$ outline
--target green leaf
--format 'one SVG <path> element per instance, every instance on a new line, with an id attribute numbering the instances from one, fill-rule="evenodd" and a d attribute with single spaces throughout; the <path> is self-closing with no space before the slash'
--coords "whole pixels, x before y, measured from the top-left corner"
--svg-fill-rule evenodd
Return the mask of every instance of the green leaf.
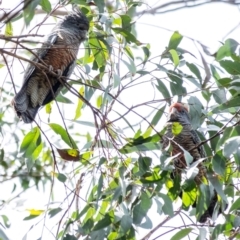
<path id="1" fill-rule="evenodd" d="M 42 149 L 40 131 L 38 127 L 35 127 L 25 136 L 21 144 L 20 148 L 20 152 L 22 152 L 24 153 L 24 157 L 34 160 L 38 157 Z M 38 147 L 39 145 L 39 149 Z"/>
<path id="2" fill-rule="evenodd" d="M 131 59 L 129 59 L 129 62 L 128 62 L 123 59 L 120 60 L 127 66 L 127 67 L 130 73 L 133 73 L 131 74 L 135 75 L 137 70 L 136 71 L 136 67 L 134 61 Z"/>
<path id="3" fill-rule="evenodd" d="M 238 136 L 234 137 L 233 137 L 227 140 L 224 145 L 223 151 L 223 155 L 227 158 L 229 158 L 232 154 L 236 153 L 238 146 L 239 148 L 240 142 L 240 137 Z"/>
<path id="4" fill-rule="evenodd" d="M 212 91 L 212 95 L 214 99 L 218 104 L 222 104 L 226 102 L 227 100 L 226 96 L 226 92 L 225 89 L 217 89 Z"/>
<path id="5" fill-rule="evenodd" d="M 91 32 L 90 34 L 89 41 L 89 46 L 93 54 L 98 67 L 99 68 L 100 68 L 106 65 L 106 62 L 109 57 L 108 52 L 108 50 L 106 46 L 103 41 L 100 40 L 95 32 Z"/>
<path id="6" fill-rule="evenodd" d="M 175 68 L 178 66 L 180 61 L 179 58 L 177 51 L 174 49 L 170 49 L 169 51 L 171 55 Z"/>
<path id="7" fill-rule="evenodd" d="M 239 107 L 240 97 L 240 96 L 236 96 L 238 97 L 235 97 L 220 105 L 212 109 L 212 113 L 222 113 L 224 109 L 225 110 L 229 109 L 229 111 L 235 113 L 236 111 L 235 107 Z"/>
<path id="8" fill-rule="evenodd" d="M 240 62 L 234 62 L 230 60 L 223 60 L 219 62 L 222 67 L 229 73 L 232 75 L 239 75 L 240 73 Z"/>
<path id="9" fill-rule="evenodd" d="M 154 170 L 150 172 L 142 172 L 138 173 L 142 175 L 140 181 L 143 183 L 156 183 L 162 180 L 163 179 L 158 168 L 156 168 L 158 167 L 154 168 Z"/>
<path id="10" fill-rule="evenodd" d="M 204 214 L 208 207 L 210 202 L 210 191 L 209 186 L 204 184 L 200 184 L 199 189 L 199 195 L 197 201 L 196 211 L 197 219 L 199 220 L 202 215 Z"/>
<path id="11" fill-rule="evenodd" d="M 133 60 L 134 60 L 134 56 L 132 51 L 129 46 L 125 46 L 124 49 L 125 53 Z"/>
<path id="12" fill-rule="evenodd" d="M 208 174 L 207 177 L 207 178 L 211 183 L 215 189 L 218 194 L 220 195 L 221 199 L 225 201 L 227 203 L 228 201 L 226 196 L 223 190 L 223 185 L 219 180 L 217 176 Z"/>
<path id="13" fill-rule="evenodd" d="M 13 27 L 11 22 L 9 20 L 6 25 L 5 32 L 5 36 L 13 36 Z"/>
<path id="14" fill-rule="evenodd" d="M 141 223 L 140 227 L 146 229 L 153 229 L 153 224 L 151 220 L 147 215 L 144 220 L 145 220 L 145 221 Z"/>
<path id="15" fill-rule="evenodd" d="M 4 223 L 4 226 L 7 228 L 9 228 L 11 225 L 9 221 L 9 218 L 5 215 L 0 215 L 1 216 Z"/>
<path id="16" fill-rule="evenodd" d="M 160 148 L 160 147 L 159 143 L 153 143 L 149 142 L 147 143 L 141 144 L 134 146 L 127 146 L 127 145 L 120 149 L 119 148 L 119 152 L 123 153 L 127 153 L 146 151 L 159 150 Z"/>
<path id="17" fill-rule="evenodd" d="M 124 29 L 128 29 L 126 30 L 131 31 L 131 22 L 132 20 L 130 16 L 128 15 L 120 15 L 122 22 L 122 28 Z"/>
<path id="18" fill-rule="evenodd" d="M 33 0 L 28 3 L 29 2 L 23 2 L 27 5 L 23 8 L 23 15 L 26 26 L 28 26 L 35 15 L 35 10 L 38 5 L 40 2 L 40 0 Z"/>
<path id="19" fill-rule="evenodd" d="M 43 143 L 42 142 L 37 146 L 36 147 L 32 154 L 32 160 L 36 160 L 39 156 L 42 151 L 43 147 Z"/>
<path id="20" fill-rule="evenodd" d="M 56 174 L 57 175 L 57 179 L 61 182 L 64 183 L 67 179 L 67 178 L 64 174 L 60 173 Z"/>
<path id="21" fill-rule="evenodd" d="M 231 80 L 228 86 L 227 87 L 229 91 L 232 95 L 233 96 L 239 95 L 240 91 L 240 79 L 234 79 L 236 80 Z"/>
<path id="22" fill-rule="evenodd" d="M 225 164 L 226 159 L 223 157 L 222 152 L 223 151 L 218 151 L 214 156 L 212 161 L 213 167 L 214 172 L 215 172 L 220 175 L 223 176 L 224 176 L 226 167 Z"/>
<path id="23" fill-rule="evenodd" d="M 165 110 L 166 106 L 165 104 L 163 107 L 158 110 L 151 121 L 151 125 L 154 126 L 156 126 L 159 121 L 161 118 Z"/>
<path id="24" fill-rule="evenodd" d="M 216 81 L 219 87 L 219 84 L 221 88 L 221 86 L 224 87 L 228 88 L 229 87 L 233 80 L 230 78 L 220 78 Z"/>
<path id="25" fill-rule="evenodd" d="M 166 83 L 158 79 L 157 80 L 158 85 L 155 85 L 158 90 L 163 96 L 166 100 L 171 98 L 171 96 L 169 92 L 167 86 L 166 88 Z"/>
<path id="26" fill-rule="evenodd" d="M 150 47 L 150 46 L 148 43 L 147 46 L 142 47 L 144 54 L 144 62 L 145 62 L 149 59 L 150 55 L 150 49 L 149 51 Z"/>
<path id="27" fill-rule="evenodd" d="M 37 215 L 30 215 L 26 217 L 23 219 L 23 221 L 35 219 L 33 218 L 40 217 Z"/>
<path id="28" fill-rule="evenodd" d="M 74 140 L 73 139 L 62 126 L 61 126 L 58 124 L 53 123 L 49 124 L 49 125 L 56 134 L 59 134 L 64 142 L 74 149 L 78 149 L 78 148 Z"/>
<path id="29" fill-rule="evenodd" d="M 219 78 L 220 80 L 220 75 L 218 73 L 216 69 L 216 67 L 211 64 L 210 63 L 210 67 L 212 74 L 212 75 L 217 82 L 218 80 Z"/>
<path id="30" fill-rule="evenodd" d="M 84 220 L 84 223 L 82 227 L 83 231 L 84 234 L 88 234 L 88 233 L 92 232 L 92 230 L 94 223 L 92 219 L 90 218 L 85 222 Z"/>
<path id="31" fill-rule="evenodd" d="M 233 228 L 232 224 L 230 223 L 232 222 L 227 222 L 223 224 L 219 224 L 214 227 L 213 232 L 211 237 L 213 238 L 211 239 L 219 239 L 218 236 L 223 234 L 225 231 L 230 232 Z"/>
<path id="32" fill-rule="evenodd" d="M 238 198 L 232 205 L 229 211 L 230 212 L 234 211 L 235 210 L 239 210 L 240 208 L 240 198 Z"/>
<path id="33" fill-rule="evenodd" d="M 95 231 L 106 227 L 109 226 L 112 222 L 113 221 L 112 216 L 111 216 L 108 214 L 106 214 L 101 220 L 97 222 L 93 229 L 93 231 Z"/>
<path id="34" fill-rule="evenodd" d="M 125 38 L 128 43 L 134 43 L 138 45 L 140 45 L 141 44 L 132 33 L 125 29 L 121 28 L 112 28 L 112 30 L 116 33 L 121 35 Z"/>
<path id="35" fill-rule="evenodd" d="M 193 229 L 191 228 L 187 228 L 183 229 L 176 233 L 170 240 L 179 240 L 187 236 Z"/>
<path id="36" fill-rule="evenodd" d="M 73 102 L 69 99 L 64 96 L 60 93 L 61 94 L 58 94 L 56 98 L 55 98 L 57 102 L 65 103 L 68 104 L 72 104 Z"/>
<path id="37" fill-rule="evenodd" d="M 198 68 L 195 64 L 191 63 L 186 62 L 188 63 L 186 63 L 187 66 L 190 70 L 200 81 L 201 83 L 202 81 L 202 79 L 201 74 Z"/>
<path id="38" fill-rule="evenodd" d="M 173 203 L 171 199 L 169 198 L 170 197 L 164 194 L 160 193 L 157 195 L 163 199 L 164 203 L 163 207 L 162 205 L 162 209 L 164 213 L 165 214 L 171 216 L 171 217 L 174 216 L 173 207 Z"/>
<path id="39" fill-rule="evenodd" d="M 179 35 L 179 32 L 175 31 L 172 36 L 171 35 L 170 41 L 168 45 L 168 49 L 171 50 L 169 49 L 174 49 L 176 50 L 181 41 L 183 37 L 180 33 Z"/>
<path id="40" fill-rule="evenodd" d="M 89 239 L 100 240 L 105 239 L 106 233 L 104 229 L 101 229 L 97 231 L 92 231 L 89 236 Z"/>
<path id="41" fill-rule="evenodd" d="M 148 138 L 151 134 L 153 129 L 150 125 L 146 130 L 142 135 L 142 136 L 144 139 Z"/>
<path id="42" fill-rule="evenodd" d="M 142 192 L 141 196 L 140 203 L 134 206 L 133 211 L 133 223 L 139 225 L 142 221 L 143 219 L 146 215 L 148 211 L 151 207 L 152 205 L 152 201 L 147 194 L 148 193 Z"/>
<path id="43" fill-rule="evenodd" d="M 58 213 L 62 211 L 62 208 L 58 207 L 58 208 L 51 209 L 48 213 L 49 217 L 51 218 L 58 214 Z"/>
<path id="44" fill-rule="evenodd" d="M 86 205 L 78 215 L 78 218 L 75 220 L 77 220 L 87 213 L 89 210 L 90 209 L 92 208 L 91 205 Z"/>
<path id="45" fill-rule="evenodd" d="M 224 45 L 220 47 L 217 53 L 216 60 L 218 61 L 225 57 L 228 57 L 232 55 L 235 51 L 239 44 L 239 43 L 232 39 L 228 39 L 226 40 Z"/>
<path id="46" fill-rule="evenodd" d="M 41 0 L 40 3 L 41 8 L 42 6 L 42 10 L 47 11 L 45 12 L 50 13 L 52 9 L 51 6 L 50 2 L 48 1 L 50 0 Z"/>
<path id="47" fill-rule="evenodd" d="M 114 73 L 113 76 L 113 82 L 114 80 L 113 87 L 115 88 L 119 86 L 121 82 L 121 80 L 120 76 Z"/>
<path id="48" fill-rule="evenodd" d="M 78 240 L 76 237 L 67 233 L 66 236 L 64 236 L 63 240 Z"/>
<path id="49" fill-rule="evenodd" d="M 133 221 L 130 215 L 123 215 L 121 219 L 120 225 L 123 231 L 123 233 L 125 233 L 131 228 Z"/>
<path id="50" fill-rule="evenodd" d="M 167 74 L 171 81 L 170 84 L 170 88 L 173 96 L 174 95 L 185 95 L 187 93 L 185 87 L 183 87 L 183 83 L 182 76 L 179 74 L 173 71 L 169 70 Z"/>
<path id="51" fill-rule="evenodd" d="M 94 1 L 97 6 L 99 13 L 103 13 L 104 12 L 105 2 L 104 0 L 94 0 Z"/>
<path id="52" fill-rule="evenodd" d="M 152 158 L 148 157 L 144 157 L 140 156 L 138 159 L 139 169 L 139 173 L 140 171 L 143 175 L 146 171 L 148 171 L 150 167 L 152 162 Z"/>
<path id="53" fill-rule="evenodd" d="M 201 101 L 200 101 L 198 97 L 192 96 L 191 96 L 188 101 L 188 103 L 190 107 L 190 117 L 193 128 L 194 129 L 195 129 L 199 128 L 202 124 L 205 118 L 203 118 L 202 109 L 204 109 L 204 108 Z"/>

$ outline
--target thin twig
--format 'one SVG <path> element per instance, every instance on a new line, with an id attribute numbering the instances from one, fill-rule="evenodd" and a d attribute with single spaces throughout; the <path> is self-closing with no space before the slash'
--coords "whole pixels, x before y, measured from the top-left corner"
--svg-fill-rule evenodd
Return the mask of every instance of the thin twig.
<path id="1" fill-rule="evenodd" d="M 167 222 L 176 216 L 181 212 L 181 209 L 179 209 L 176 211 L 175 212 L 173 216 L 170 216 L 166 217 L 166 219 L 160 223 L 154 228 L 146 235 L 142 238 L 140 239 L 143 240 L 148 240 L 155 231 L 156 231 L 161 227 Z"/>

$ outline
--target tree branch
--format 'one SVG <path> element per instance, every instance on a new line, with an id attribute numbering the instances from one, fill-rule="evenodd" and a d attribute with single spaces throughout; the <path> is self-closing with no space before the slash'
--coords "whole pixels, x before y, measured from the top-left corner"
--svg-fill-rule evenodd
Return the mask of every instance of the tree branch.
<path id="1" fill-rule="evenodd" d="M 191 8 L 196 7 L 207 4 L 214 3 L 225 3 L 227 4 L 239 6 L 240 4 L 240 3 L 235 0 L 207 0 L 203 2 L 202 0 L 182 0 L 180 1 L 171 1 L 167 3 L 159 5 L 153 8 L 136 13 L 137 16 L 145 14 L 162 14 L 170 12 L 175 11 L 186 8 Z"/>

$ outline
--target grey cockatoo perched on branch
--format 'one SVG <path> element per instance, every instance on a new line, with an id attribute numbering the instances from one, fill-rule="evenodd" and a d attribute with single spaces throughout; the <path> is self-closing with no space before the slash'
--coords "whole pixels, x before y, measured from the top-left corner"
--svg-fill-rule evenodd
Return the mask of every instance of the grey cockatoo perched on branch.
<path id="1" fill-rule="evenodd" d="M 74 7 L 74 11 L 68 15 L 62 20 L 56 24 L 51 33 L 47 37 L 47 39 L 37 51 L 32 59 L 34 62 L 43 64 L 49 67 L 50 70 L 56 72 L 59 76 L 59 77 L 55 76 L 49 72 L 40 69 L 30 63 L 25 72 L 23 83 L 21 88 L 12 101 L 12 104 L 18 116 L 26 123 L 31 123 L 34 119 L 40 107 L 45 105 L 53 100 L 61 90 L 63 86 L 62 82 L 69 78 L 73 71 L 75 64 L 80 44 L 86 39 L 86 35 L 89 28 L 89 22 L 85 15 L 78 9 Z M 60 77 L 64 77 L 60 80 Z"/>
<path id="2" fill-rule="evenodd" d="M 197 186 L 207 181 L 207 175 L 206 168 L 204 164 L 200 159 L 206 158 L 206 154 L 203 145 L 196 147 L 201 141 L 196 131 L 192 127 L 190 118 L 189 113 L 189 108 L 187 104 L 177 102 L 172 104 L 169 109 L 167 124 L 167 129 L 166 133 L 163 137 L 162 141 L 164 149 L 170 143 L 172 147 L 172 156 L 178 155 L 174 160 L 174 165 L 175 169 L 173 173 L 173 177 L 177 175 L 181 177 L 182 171 L 186 169 L 187 165 L 183 149 L 190 153 L 193 159 L 192 162 L 193 163 L 200 160 L 197 166 L 198 172 L 194 179 Z M 218 200 L 217 192 L 214 190 L 207 209 L 202 216 L 199 217 L 199 222 L 203 223 L 207 221 L 207 219 L 212 217 L 214 210 Z M 175 124 L 179 124 L 180 128 L 178 134 L 174 135 L 173 130 Z"/>

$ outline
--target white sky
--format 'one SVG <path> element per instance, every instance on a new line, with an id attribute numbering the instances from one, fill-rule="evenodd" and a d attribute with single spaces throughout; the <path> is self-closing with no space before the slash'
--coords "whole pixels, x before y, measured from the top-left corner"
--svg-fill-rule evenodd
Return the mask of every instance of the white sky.
<path id="1" fill-rule="evenodd" d="M 162 53 L 167 45 L 173 31 L 177 30 L 182 34 L 200 41 L 207 46 L 209 46 L 212 53 L 217 50 L 220 45 L 219 43 L 232 28 L 239 24 L 239 11 L 237 7 L 225 4 L 221 4 L 211 4 L 189 9 L 182 10 L 165 14 L 152 16 L 145 15 L 138 20 L 136 24 L 138 34 L 137 38 L 142 42 L 151 44 L 151 51 L 154 55 L 158 55 Z M 11 228 L 6 230 L 6 233 L 11 240 L 15 240 L 22 239 L 29 229 L 32 224 L 40 220 L 38 217 L 36 221 L 22 221 L 22 219 L 28 215 L 25 209 L 44 209 L 49 199 L 50 188 L 49 187 L 43 195 L 41 191 L 29 190 L 29 194 L 25 195 L 25 199 L 20 198 L 5 207 L 0 213 L 10 216 L 11 224 Z M 5 184 L 0 186 L 1 196 L 4 192 L 5 199 L 11 196 L 11 192 L 12 182 L 6 182 Z M 66 195 L 65 190 L 62 185 L 56 181 L 54 188 L 59 190 L 55 192 L 55 200 L 62 200 L 62 192 L 65 197 Z M 187 49 L 191 52 L 194 51 L 195 47 L 191 40 L 184 39 L 181 44 L 181 48 Z M 227 38 L 231 37 L 238 41 L 240 34 L 240 28 L 238 28 L 227 37 Z M 36 234 L 36 231 L 31 231 L 27 239 L 32 240 L 38 239 L 40 237 L 40 233 Z M 144 90 L 140 88 L 138 96 L 132 97 L 136 102 L 144 100 L 140 99 L 141 91 L 145 92 L 145 88 Z M 46 239 L 50 240 L 55 238 L 51 235 L 48 234 L 45 229 L 44 233 L 49 237 L 43 237 L 44 240 Z M 21 201 L 25 201 L 23 206 L 16 211 L 15 208 L 16 204 L 21 204 Z M 14 5 L 14 1 L 3 0 L 3 4 L 9 4 Z M 156 218 L 155 224 L 159 223 Z M 165 29 L 168 29 L 172 31 L 166 31 Z M 165 237 L 161 239 L 166 239 L 166 235 Z M 157 236 L 155 233 L 153 236 Z"/>

